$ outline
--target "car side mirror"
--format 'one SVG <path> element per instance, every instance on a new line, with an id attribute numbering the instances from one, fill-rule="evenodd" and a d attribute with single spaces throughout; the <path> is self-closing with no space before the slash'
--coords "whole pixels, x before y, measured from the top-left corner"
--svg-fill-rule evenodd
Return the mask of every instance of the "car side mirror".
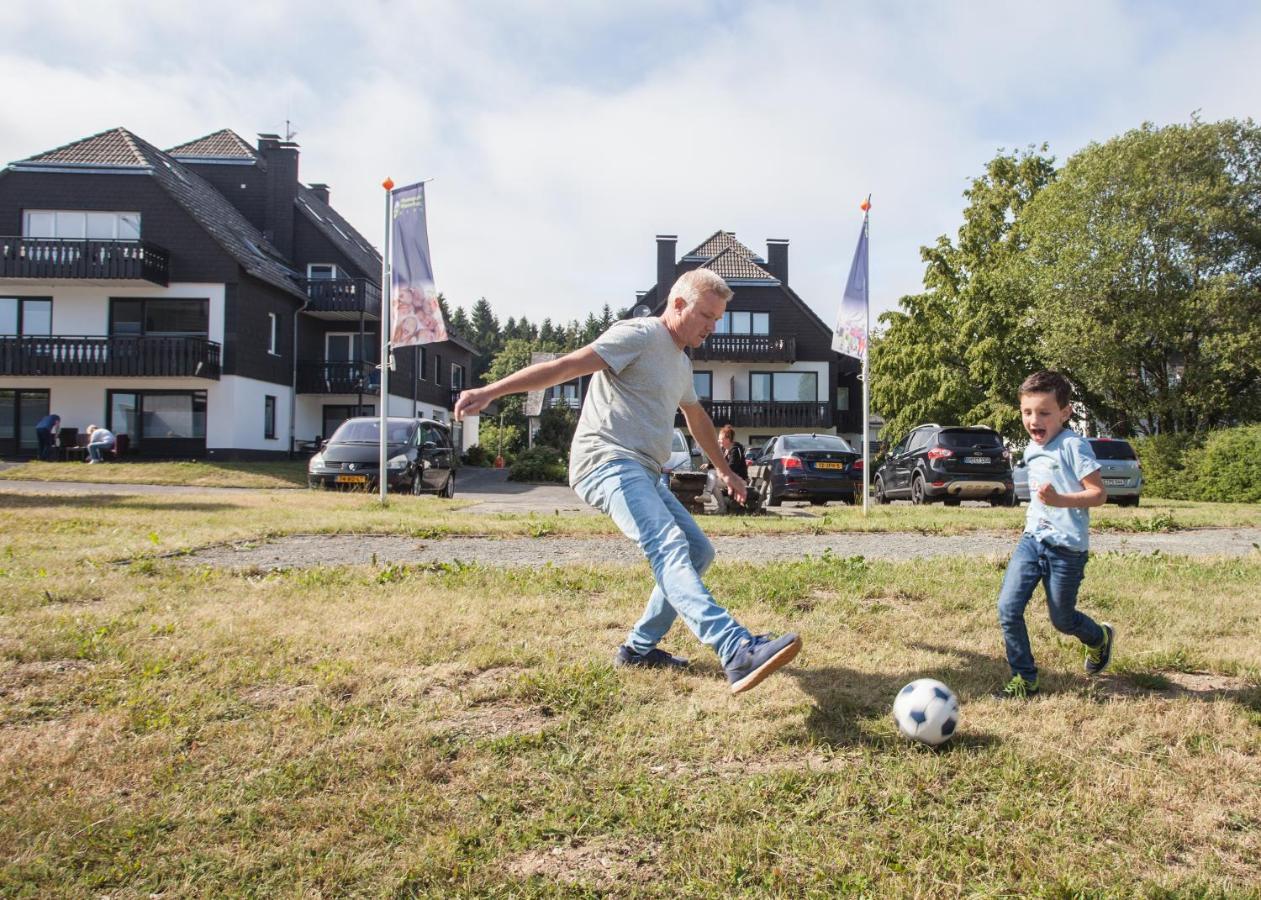
<path id="1" fill-rule="evenodd" d="M 700 458 L 702 455 L 702 450 L 698 447 L 693 447 L 690 451 L 691 456 Z"/>
<path id="2" fill-rule="evenodd" d="M 434 441 L 426 441 L 421 444 L 421 449 L 427 451 L 436 449 L 437 445 Z"/>

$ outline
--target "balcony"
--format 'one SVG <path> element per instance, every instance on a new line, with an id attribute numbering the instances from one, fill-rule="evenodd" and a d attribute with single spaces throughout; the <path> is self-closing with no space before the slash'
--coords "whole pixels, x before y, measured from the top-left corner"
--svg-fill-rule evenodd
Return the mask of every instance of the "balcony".
<path id="1" fill-rule="evenodd" d="M 169 284 L 169 255 L 166 249 L 144 241 L 59 239 L 16 237 L 0 237 L 0 278 L 31 280 L 69 279 L 117 281 L 144 281 L 163 286 Z"/>
<path id="2" fill-rule="evenodd" d="M 297 392 L 311 394 L 379 394 L 379 371 L 373 362 L 352 362 L 307 361 L 297 363 Z"/>
<path id="3" fill-rule="evenodd" d="M 381 311 L 381 298 L 380 285 L 375 281 L 363 278 L 343 279 L 298 279 L 309 300 L 304 311 L 319 318 L 331 320 L 357 320 L 361 314 L 368 320 L 379 320 Z"/>
<path id="4" fill-rule="evenodd" d="M 795 336 L 777 337 L 765 335 L 753 335 L 711 334 L 701 346 L 692 350 L 692 360 L 698 361 L 765 362 L 792 362 L 796 361 Z"/>
<path id="5" fill-rule="evenodd" d="M 221 369 L 221 346 L 216 342 L 194 337 L 0 336 L 0 376 L 79 377 L 198 377 L 218 380 Z"/>
<path id="6" fill-rule="evenodd" d="M 730 424 L 734 427 L 818 429 L 831 427 L 831 411 L 828 402 L 727 401 L 706 401 L 701 401 L 716 426 Z"/>

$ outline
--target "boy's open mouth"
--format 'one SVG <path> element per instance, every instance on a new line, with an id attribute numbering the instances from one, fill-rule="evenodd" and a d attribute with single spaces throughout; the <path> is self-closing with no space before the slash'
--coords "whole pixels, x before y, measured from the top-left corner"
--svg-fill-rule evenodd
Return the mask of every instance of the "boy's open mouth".
<path id="1" fill-rule="evenodd" d="M 1041 438 L 1045 436 L 1046 432 L 1045 428 L 1036 427 L 1028 429 L 1031 437 L 1040 442 Z"/>

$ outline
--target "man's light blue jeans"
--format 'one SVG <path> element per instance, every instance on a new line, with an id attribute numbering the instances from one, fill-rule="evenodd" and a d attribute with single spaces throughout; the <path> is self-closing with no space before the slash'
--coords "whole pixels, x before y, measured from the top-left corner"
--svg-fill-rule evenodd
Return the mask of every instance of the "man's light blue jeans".
<path id="1" fill-rule="evenodd" d="M 575 491 L 585 502 L 609 515 L 620 530 L 639 545 L 650 563 L 656 585 L 639 622 L 632 629 L 625 644 L 640 654 L 654 648 L 679 616 L 701 642 L 714 649 L 725 666 L 730 662 L 740 644 L 751 635 L 723 608 L 716 603 L 700 578 L 715 557 L 713 546 L 693 518 L 656 475 L 640 463 L 627 459 L 616 459 L 599 465 L 575 486 Z"/>
<path id="2" fill-rule="evenodd" d="M 1012 673 L 1033 682 L 1037 676 L 1025 619 L 1025 610 L 1039 582 L 1044 586 L 1050 620 L 1059 632 L 1076 637 L 1089 647 L 1097 646 L 1105 639 L 1101 626 L 1076 608 L 1078 593 L 1088 559 L 1088 553 L 1054 546 L 1024 533 L 1009 562 L 998 601 L 998 615 L 1003 634 L 1007 658 Z"/>

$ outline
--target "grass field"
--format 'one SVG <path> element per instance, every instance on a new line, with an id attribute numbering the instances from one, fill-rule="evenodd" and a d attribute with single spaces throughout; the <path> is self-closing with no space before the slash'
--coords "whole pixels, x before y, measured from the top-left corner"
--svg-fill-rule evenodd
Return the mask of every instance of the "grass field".
<path id="1" fill-rule="evenodd" d="M 1081 674 L 1081 652 L 1034 611 L 1031 630 L 1048 695 L 1025 703 L 990 698 L 1006 674 L 993 608 L 1003 567 L 988 559 L 886 563 L 826 556 L 784 564 L 717 564 L 708 582 L 744 623 L 758 630 L 800 630 L 807 643 L 795 666 L 739 699 L 730 697 L 716 662 L 677 625 L 666 645 L 695 659 L 686 675 L 614 671 L 608 660 L 650 589 L 646 568 L 326 567 L 260 576 L 186 567 L 159 554 L 220 540 L 308 530 L 547 534 L 598 531 L 603 519 L 474 517 L 432 498 L 399 497 L 384 511 L 364 496 L 288 493 L 0 497 L 0 896 L 839 896 L 1261 896 L 1261 553 L 1233 561 L 1101 554 L 1090 561 L 1081 606 L 1120 628 L 1115 673 L 1092 683 Z M 908 744 L 896 736 L 888 710 L 897 688 L 923 674 L 953 685 L 963 702 L 962 732 L 940 752 Z M 1183 504 L 1104 513 L 1118 527 L 1160 529 L 1220 518 L 1255 524 L 1256 508 Z M 875 527 L 946 531 L 1017 523 L 1013 510 L 883 510 Z M 865 528 L 848 509 L 805 520 L 705 519 L 715 529 Z"/>
<path id="2" fill-rule="evenodd" d="M 143 461 L 89 465 L 82 462 L 27 462 L 0 472 L 0 480 L 62 481 L 96 483 L 186 485 L 198 487 L 231 487 L 266 488 L 306 487 L 306 460 L 270 462 Z"/>

